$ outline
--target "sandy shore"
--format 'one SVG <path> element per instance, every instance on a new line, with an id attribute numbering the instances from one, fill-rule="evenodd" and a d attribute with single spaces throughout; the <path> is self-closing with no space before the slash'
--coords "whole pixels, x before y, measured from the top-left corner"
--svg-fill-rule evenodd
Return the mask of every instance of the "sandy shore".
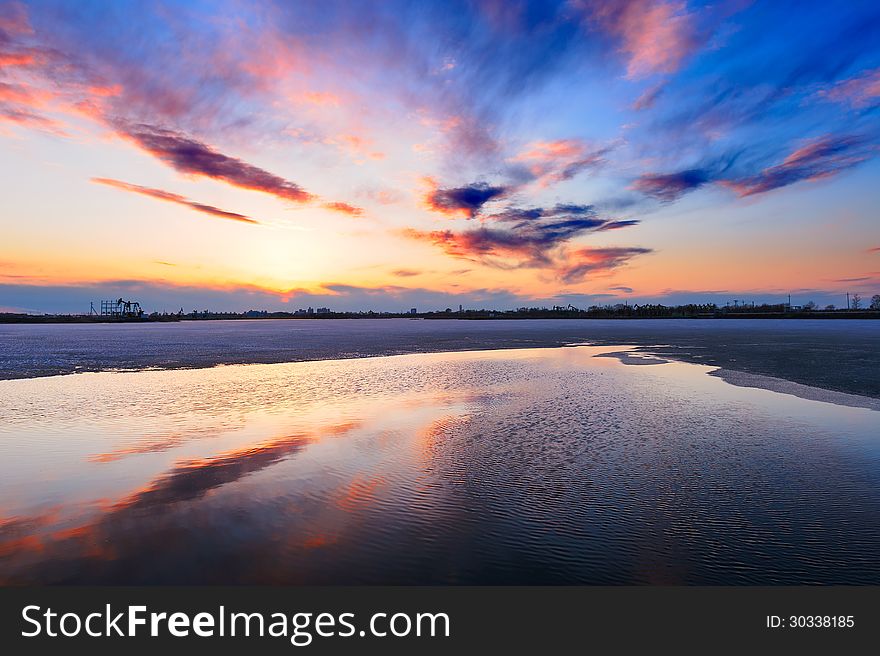
<path id="1" fill-rule="evenodd" d="M 833 321 L 811 320 L 625 320 L 429 321 L 400 319 L 377 320 L 344 320 L 300 321 L 289 320 L 181 322 L 166 324 L 0 325 L 0 379 L 37 377 L 90 371 L 201 368 L 224 364 L 269 363 L 367 357 L 409 353 L 555 347 L 577 344 L 637 347 L 625 357 L 630 364 L 653 364 L 664 358 L 789 381 L 809 387 L 880 399 L 880 321 L 862 320 Z"/>
<path id="2" fill-rule="evenodd" d="M 846 393 L 814 387 L 778 378 L 739 371 L 724 369 L 718 369 L 708 373 L 736 386 L 758 388 L 780 393 L 792 395 L 801 398 L 852 407 L 857 407 L 880 411 L 880 399 Z"/>

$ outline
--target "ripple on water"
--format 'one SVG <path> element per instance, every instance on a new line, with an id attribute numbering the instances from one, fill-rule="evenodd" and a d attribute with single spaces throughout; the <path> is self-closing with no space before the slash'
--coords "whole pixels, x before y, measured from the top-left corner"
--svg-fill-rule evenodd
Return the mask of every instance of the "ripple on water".
<path id="1" fill-rule="evenodd" d="M 351 360 L 4 381 L 0 423 L 0 581 L 15 583 L 358 583 L 715 584 L 878 583 L 880 543 L 880 413 L 730 385 L 707 375 L 708 367 L 671 363 L 635 367 L 599 354 L 622 351 L 620 346 L 421 355 Z"/>

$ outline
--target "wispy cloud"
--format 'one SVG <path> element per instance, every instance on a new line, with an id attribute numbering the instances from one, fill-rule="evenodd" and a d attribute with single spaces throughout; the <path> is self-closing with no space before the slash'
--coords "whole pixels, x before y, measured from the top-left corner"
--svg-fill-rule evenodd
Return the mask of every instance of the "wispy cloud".
<path id="1" fill-rule="evenodd" d="M 606 272 L 624 265 L 636 256 L 651 253 L 653 249 L 634 247 L 609 247 L 607 248 L 583 248 L 575 250 L 568 254 L 564 263 L 560 268 L 559 273 L 562 280 L 568 283 L 578 282 L 584 279 L 589 273 Z"/>
<path id="2" fill-rule="evenodd" d="M 767 168 L 752 176 L 730 181 L 724 181 L 725 185 L 733 189 L 741 196 L 750 196 L 767 192 L 799 182 L 830 178 L 867 160 L 876 151 L 876 147 L 862 137 L 854 135 L 827 135 L 810 142 L 789 154 L 780 164 Z"/>
<path id="3" fill-rule="evenodd" d="M 314 200 L 314 196 L 306 191 L 299 185 L 241 160 L 224 154 L 204 143 L 174 131 L 145 124 L 133 124 L 119 123 L 118 128 L 120 133 L 144 150 L 178 171 L 187 175 L 202 176 L 222 181 L 237 187 L 267 193 L 285 200 L 302 203 Z"/>
<path id="4" fill-rule="evenodd" d="M 364 214 L 364 210 L 363 209 L 344 202 L 328 202 L 322 204 L 322 207 L 337 212 L 353 216 L 360 216 Z"/>
<path id="5" fill-rule="evenodd" d="M 703 169 L 694 168 L 666 174 L 645 174 L 639 177 L 633 184 L 633 188 L 645 194 L 666 202 L 670 202 L 676 200 L 686 193 L 704 185 L 713 179 L 710 171 Z"/>
<path id="6" fill-rule="evenodd" d="M 571 179 L 583 171 L 601 166 L 605 161 L 605 155 L 611 150 L 611 146 L 594 146 L 582 140 L 576 139 L 560 139 L 560 140 L 532 142 L 521 152 L 508 161 L 523 168 L 518 175 L 525 180 L 536 180 L 540 186 L 546 187 L 556 183 Z"/>
<path id="7" fill-rule="evenodd" d="M 693 17 L 688 10 L 685 2 L 673 0 L 622 0 L 618 2 L 604 2 L 600 0 L 581 0 L 575 3 L 584 11 L 587 20 L 597 24 L 619 41 L 619 50 L 627 56 L 626 70 L 628 78 L 637 78 L 659 73 L 671 73 L 676 71 L 701 42 L 697 35 Z"/>
<path id="8" fill-rule="evenodd" d="M 875 68 L 863 72 L 857 76 L 836 82 L 829 88 L 819 91 L 820 96 L 834 102 L 849 104 L 852 108 L 862 109 L 877 104 L 880 100 L 880 68 Z"/>
<path id="9" fill-rule="evenodd" d="M 252 224 L 260 224 L 257 220 L 241 214 L 220 209 L 216 207 L 190 200 L 181 195 L 158 189 L 146 187 L 107 178 L 91 178 L 92 182 L 104 185 L 187 207 L 196 211 L 216 217 Z"/>

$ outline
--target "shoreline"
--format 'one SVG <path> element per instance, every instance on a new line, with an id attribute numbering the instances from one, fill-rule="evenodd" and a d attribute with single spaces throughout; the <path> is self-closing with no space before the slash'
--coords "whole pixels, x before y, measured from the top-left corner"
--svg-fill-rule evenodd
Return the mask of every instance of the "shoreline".
<path id="1" fill-rule="evenodd" d="M 499 348 L 466 348 L 355 355 L 344 357 L 333 357 L 257 362 L 253 361 L 221 362 L 207 365 L 147 366 L 128 368 L 96 368 L 62 372 L 6 377 L 0 375 L 0 383 L 6 381 L 105 373 L 133 373 L 209 369 L 228 366 L 271 365 L 352 360 L 374 358 L 452 353 L 477 353 L 491 351 L 515 351 L 531 349 L 546 349 L 575 348 L 581 346 L 607 346 L 626 349 L 628 345 L 588 343 L 583 342 L 541 346 L 527 345 Z M 759 389 L 793 396 L 807 400 L 819 401 L 836 405 L 880 411 L 880 398 L 801 383 L 777 376 L 770 376 L 741 369 L 719 367 L 705 374 L 718 378 L 733 386 Z M 628 349 L 599 354 L 593 357 L 613 358 L 628 366 L 648 366 L 665 364 L 671 362 L 706 366 L 706 363 L 678 357 L 665 353 L 661 356 L 651 347 L 630 345 Z"/>
<path id="2" fill-rule="evenodd" d="M 645 355 L 786 380 L 811 387 L 880 399 L 880 325 L 872 321 L 773 321 L 759 320 L 721 321 L 682 320 L 656 321 L 560 321 L 415 321 L 399 319 L 387 322 L 361 321 L 244 321 L 180 322 L 157 328 L 145 323 L 109 324 L 76 324 L 75 329 L 52 325 L 0 326 L 0 380 L 32 378 L 85 372 L 196 369 L 223 365 L 316 361 L 409 354 L 556 347 L 579 344 L 636 348 L 629 356 L 645 364 Z"/>
<path id="3" fill-rule="evenodd" d="M 871 410 L 880 411 L 880 399 L 809 386 L 783 379 L 740 371 L 719 368 L 706 374 L 721 379 L 731 385 L 739 387 L 756 388 L 793 396 L 804 399 L 823 402 L 841 406 L 863 408 Z"/>

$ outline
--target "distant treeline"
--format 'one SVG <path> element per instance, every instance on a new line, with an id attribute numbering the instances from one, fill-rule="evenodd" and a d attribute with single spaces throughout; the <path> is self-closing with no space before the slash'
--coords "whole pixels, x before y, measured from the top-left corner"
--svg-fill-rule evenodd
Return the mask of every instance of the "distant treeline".
<path id="1" fill-rule="evenodd" d="M 290 312 L 271 312 L 263 310 L 251 310 L 239 313 L 231 312 L 194 311 L 189 313 L 153 313 L 138 319 L 126 319 L 81 315 L 45 315 L 0 313 L 0 323 L 85 323 L 131 321 L 164 321 L 282 319 L 342 319 L 365 318 L 456 319 L 584 319 L 753 318 L 880 319 L 880 306 L 874 302 L 869 309 L 816 309 L 814 305 L 791 307 L 786 304 L 751 304 L 727 306 L 712 304 L 690 304 L 671 306 L 659 304 L 624 304 L 593 306 L 582 310 L 573 306 L 539 307 L 523 307 L 512 310 L 470 309 L 447 309 L 425 312 L 334 312 L 322 307 L 317 312 L 307 309 Z"/>

